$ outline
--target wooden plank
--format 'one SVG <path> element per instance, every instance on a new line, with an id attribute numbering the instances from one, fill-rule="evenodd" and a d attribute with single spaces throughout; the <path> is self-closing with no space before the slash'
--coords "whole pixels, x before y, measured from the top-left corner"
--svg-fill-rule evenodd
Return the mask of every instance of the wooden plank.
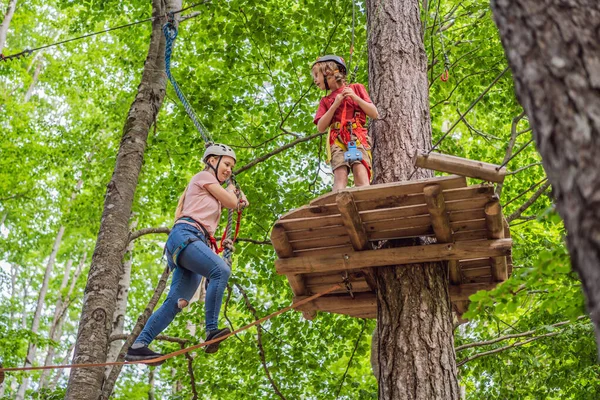
<path id="1" fill-rule="evenodd" d="M 486 266 L 476 268 L 466 269 L 462 269 L 461 271 L 464 277 L 468 279 L 468 278 L 472 278 L 486 276 L 491 276 L 491 265 L 489 265 L 489 259 L 488 261 L 488 265 Z M 308 282 L 307 285 L 308 287 Z"/>
<path id="2" fill-rule="evenodd" d="M 363 311 L 373 309 L 377 310 L 377 296 L 373 293 L 366 292 L 364 293 L 357 293 L 353 299 L 348 294 L 336 295 L 329 295 L 318 298 L 308 303 L 303 304 L 296 309 L 300 310 L 314 310 L 330 312 L 336 312 L 352 310 L 358 310 Z M 294 303 L 298 302 L 308 297 L 309 296 L 298 296 L 293 299 Z"/>
<path id="3" fill-rule="evenodd" d="M 341 245 L 337 246 L 326 247 L 315 249 L 296 251 L 294 251 L 294 257 L 311 257 L 323 255 L 340 254 L 346 253 L 353 250 L 353 247 L 349 244 L 345 245 Z"/>
<path id="4" fill-rule="evenodd" d="M 352 289 L 353 293 L 366 292 L 373 292 L 365 280 L 357 281 L 352 282 Z M 318 284 L 314 285 L 307 285 L 307 293 L 311 293 L 315 294 L 326 290 L 332 286 L 331 284 Z M 330 293 L 347 293 L 345 287 L 342 287 L 341 289 L 334 291 Z M 339 282 L 341 281 L 341 277 L 338 281 Z"/>
<path id="5" fill-rule="evenodd" d="M 426 226 L 424 227 L 417 227 L 400 229 L 390 230 L 382 230 L 369 233 L 369 240 L 373 241 L 380 240 L 398 239 L 425 236 L 433 236 L 433 230 L 431 226 Z"/>
<path id="6" fill-rule="evenodd" d="M 475 178 L 481 179 L 492 182 L 502 183 L 507 172 L 506 168 L 496 165 L 438 153 L 432 153 L 422 152 L 416 155 L 415 161 L 415 165 L 419 167 Z"/>
<path id="7" fill-rule="evenodd" d="M 289 241 L 307 240 L 312 239 L 333 237 L 340 236 L 347 236 L 347 232 L 345 226 L 336 226 L 322 229 L 308 230 L 290 231 L 286 231 Z"/>
<path id="8" fill-rule="evenodd" d="M 489 257 L 483 257 L 485 258 L 472 259 L 464 260 L 460 260 L 460 264 L 462 269 L 468 269 L 484 267 L 489 267 L 491 266 L 491 262 Z"/>
<path id="9" fill-rule="evenodd" d="M 352 270 L 382 266 L 442 261 L 456 259 L 477 258 L 506 255 L 510 250 L 512 243 L 512 239 L 502 239 L 498 240 L 489 240 L 470 242 L 460 242 L 445 244 L 438 244 L 360 251 L 352 251 L 345 253 L 311 257 L 298 257 L 275 260 L 276 271 L 281 274 L 295 274 L 336 271 Z"/>
<path id="10" fill-rule="evenodd" d="M 499 201 L 496 199 L 486 205 L 485 208 L 486 221 L 488 233 L 488 239 L 500 239 L 504 238 L 504 230 L 501 207 Z M 508 279 L 507 261 L 505 257 L 494 257 L 492 260 L 492 275 L 495 281 L 503 282 Z"/>
<path id="11" fill-rule="evenodd" d="M 283 225 L 287 231 L 309 229 L 315 229 L 322 228 L 339 226 L 343 226 L 343 222 L 341 217 L 338 213 L 334 215 L 321 217 L 296 218 L 281 220 L 277 221 L 276 225 Z"/>
<path id="12" fill-rule="evenodd" d="M 347 192 L 340 192 L 336 198 L 336 202 L 349 237 L 355 251 L 365 250 L 371 246 L 357 208 L 351 193 Z"/>
<path id="13" fill-rule="evenodd" d="M 303 275 L 298 275 L 288 274 L 287 277 L 289 283 L 293 293 L 297 296 L 304 295 L 308 293 L 307 290 Z"/>
<path id="14" fill-rule="evenodd" d="M 446 201 L 448 210 L 453 211 L 469 209 L 481 207 L 491 199 L 493 195 L 493 186 L 488 184 L 444 190 L 444 194 Z M 360 213 L 367 211 L 397 207 L 417 206 L 425 204 L 424 196 L 421 192 L 417 194 L 407 194 L 384 196 L 365 201 L 359 201 L 355 198 L 356 205 Z M 287 220 L 293 219 L 310 218 L 317 218 L 340 215 L 336 204 L 330 204 L 305 206 L 290 212 L 279 219 L 278 223 L 283 223 Z M 456 208 L 450 207 L 451 202 L 458 200 L 465 200 L 471 198 L 473 203 L 465 202 L 457 205 Z M 487 197 L 487 201 L 482 199 Z"/>
<path id="15" fill-rule="evenodd" d="M 343 192 L 351 193 L 356 201 L 361 201 L 383 197 L 405 195 L 421 193 L 425 185 L 433 183 L 438 183 L 445 189 L 458 188 L 466 186 L 466 178 L 459 176 L 445 176 L 401 182 L 394 182 L 383 184 L 359 187 L 348 188 L 341 191 L 332 192 L 321 196 L 310 202 L 311 206 L 330 204 L 334 203 L 337 195 Z"/>
<path id="16" fill-rule="evenodd" d="M 462 221 L 454 222 L 450 223 L 452 229 L 455 234 L 462 231 L 482 230 L 485 229 L 486 225 L 485 219 L 478 219 L 480 220 Z"/>
<path id="17" fill-rule="evenodd" d="M 319 238 L 307 240 L 295 241 L 290 242 L 294 250 L 300 250 L 315 249 L 319 248 L 328 247 L 351 244 L 350 239 L 347 235 L 343 235 L 345 236 L 341 236 L 326 238 Z"/>
<path id="18" fill-rule="evenodd" d="M 454 233 L 454 238 L 455 242 L 462 241 L 468 241 L 487 240 L 487 229 L 480 229 L 482 230 L 463 231 Z"/>
<path id="19" fill-rule="evenodd" d="M 449 290 L 450 298 L 452 302 L 460 301 L 464 301 L 468 300 L 471 295 L 481 290 L 490 290 L 494 289 L 497 285 L 497 283 L 472 283 L 468 284 L 463 284 L 459 286 L 450 285 Z"/>
<path id="20" fill-rule="evenodd" d="M 307 286 L 322 285 L 328 285 L 330 286 L 337 283 L 341 283 L 343 279 L 342 278 L 343 274 L 345 277 L 345 272 L 336 272 L 334 273 L 328 272 L 324 273 L 318 273 L 307 275 L 305 275 L 305 281 Z M 363 275 L 361 271 L 353 271 L 348 273 L 348 277 L 351 283 L 362 280 L 364 281 Z"/>

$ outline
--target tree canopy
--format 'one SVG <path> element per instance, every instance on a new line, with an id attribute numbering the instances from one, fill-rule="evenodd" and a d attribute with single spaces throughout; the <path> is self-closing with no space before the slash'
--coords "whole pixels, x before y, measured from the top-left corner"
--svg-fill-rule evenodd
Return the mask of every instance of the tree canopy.
<path id="1" fill-rule="evenodd" d="M 508 166 L 511 172 L 501 189 L 500 201 L 512 229 L 514 267 L 511 278 L 495 290 L 472 295 L 466 322 L 454 331 L 461 386 L 469 399 L 496 398 L 596 399 L 600 386 L 593 327 L 586 314 L 579 281 L 572 269 L 564 241 L 565 230 L 554 206 L 526 116 L 514 95 L 513 84 L 488 1 L 480 0 L 422 3 L 423 38 L 429 62 L 431 113 L 434 143 L 443 138 L 435 151 Z M 89 260 L 72 288 L 60 286 L 69 261 L 77 265 L 85 254 L 90 261 L 99 227 L 105 191 L 113 170 L 127 112 L 135 96 L 148 45 L 151 26 L 148 22 L 37 51 L 26 57 L 0 63 L 0 131 L 0 362 L 5 366 L 22 366 L 30 343 L 38 344 L 35 364 L 42 364 L 50 346 L 57 351 L 52 364 L 69 362 L 76 335 Z M 173 54 L 172 72 L 203 123 L 217 141 L 229 144 L 238 153 L 237 178 L 251 203 L 243 218 L 222 322 L 237 328 L 290 304 L 292 294 L 286 279 L 274 272 L 275 253 L 268 239 L 272 224 L 283 214 L 330 190 L 331 172 L 324 159 L 325 143 L 312 121 L 321 93 L 313 84 L 309 68 L 318 55 L 340 54 L 356 69 L 355 82 L 368 83 L 366 8 L 362 1 L 300 2 L 234 0 L 201 4 L 184 12 Z M 321 313 L 312 321 L 305 321 L 300 313 L 288 312 L 266 323 L 229 339 L 216 355 L 195 354 L 193 360 L 179 356 L 155 369 L 133 365 L 123 368 L 113 395 L 116 399 L 172 398 L 357 399 L 377 399 L 377 385 L 369 359 L 374 321 Z M 204 143 L 169 84 L 163 106 L 150 133 L 131 217 L 138 229 L 170 227 L 178 198 L 190 177 L 200 170 Z M 7 55 L 151 17 L 151 1 L 18 0 L 2 54 Z M 151 297 L 165 263 L 161 257 L 166 234 L 141 235 L 126 256 L 133 264 L 124 332 L 129 332 Z M 0 393 L 11 399 L 25 376 L 32 377 L 26 398 L 63 398 L 67 378 L 60 370 L 51 374 L 51 384 L 40 390 L 37 383 L 42 372 L 8 373 Z M 193 303 L 163 334 L 196 344 L 202 335 L 203 304 Z M 38 333 L 30 329 L 47 263 L 60 228 L 65 229 L 52 272 Z M 57 299 L 67 301 L 61 340 L 48 340 Z M 179 350 L 181 344 L 160 339 L 153 346 L 160 352 Z M 5 14 L 9 1 L 0 2 L 0 13 Z M 439 79 L 448 65 L 449 80 Z"/>

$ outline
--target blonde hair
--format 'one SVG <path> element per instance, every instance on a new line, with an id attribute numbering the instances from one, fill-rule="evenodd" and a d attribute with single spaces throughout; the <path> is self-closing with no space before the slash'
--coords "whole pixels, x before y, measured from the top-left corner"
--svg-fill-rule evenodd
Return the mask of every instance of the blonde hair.
<path id="1" fill-rule="evenodd" d="M 325 62 L 320 62 L 315 64 L 312 68 L 312 72 L 313 76 L 317 73 L 323 74 L 325 77 L 329 76 L 333 76 L 338 84 L 342 84 L 342 85 L 346 84 L 346 74 L 339 70 L 339 65 L 332 61 L 327 61 Z"/>
<path id="2" fill-rule="evenodd" d="M 175 213 L 175 221 L 177 221 L 181 216 L 182 210 L 183 212 L 183 207 L 185 199 L 189 185 L 187 185 L 183 193 L 180 197 L 178 201 L 177 207 Z"/>

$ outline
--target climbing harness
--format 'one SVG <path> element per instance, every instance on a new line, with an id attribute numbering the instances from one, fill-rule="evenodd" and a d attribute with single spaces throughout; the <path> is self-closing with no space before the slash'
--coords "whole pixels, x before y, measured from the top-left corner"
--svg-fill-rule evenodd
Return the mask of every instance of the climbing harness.
<path id="1" fill-rule="evenodd" d="M 58 365 L 42 366 L 20 367 L 2 368 L 0 364 L 0 377 L 3 377 L 5 372 L 39 370 L 63 369 L 84 368 L 97 368 L 109 366 L 117 366 L 137 364 L 154 364 L 192 351 L 224 340 L 230 337 L 273 318 L 290 310 L 295 309 L 318 298 L 330 293 L 341 288 L 342 284 L 338 283 L 321 292 L 299 301 L 259 319 L 236 330 L 218 338 L 203 342 L 162 356 L 154 359 L 136 361 L 124 362 L 89 363 L 85 364 Z"/>
<path id="2" fill-rule="evenodd" d="M 352 290 L 352 285 L 349 279 L 349 276 L 348 271 L 346 271 L 342 274 L 342 278 L 346 291 L 347 291 L 353 300 L 355 298 L 355 296 Z"/>
<path id="3" fill-rule="evenodd" d="M 363 158 L 361 152 L 357 149 L 356 144 L 355 138 L 352 131 L 352 122 L 348 120 L 347 124 L 347 128 L 350 133 L 351 140 L 348 143 L 348 150 L 344 154 L 344 161 L 350 164 L 357 162 L 361 162 Z"/>

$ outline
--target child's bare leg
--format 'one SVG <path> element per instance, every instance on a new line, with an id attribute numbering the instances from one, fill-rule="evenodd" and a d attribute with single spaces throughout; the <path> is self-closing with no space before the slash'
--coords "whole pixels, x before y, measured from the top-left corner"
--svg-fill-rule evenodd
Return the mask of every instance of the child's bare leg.
<path id="1" fill-rule="evenodd" d="M 341 167 L 337 168 L 333 171 L 334 175 L 334 180 L 333 191 L 334 191 L 346 188 L 348 179 L 348 172 L 347 167 L 342 165 Z"/>
<path id="2" fill-rule="evenodd" d="M 362 186 L 369 186 L 370 184 L 369 179 L 368 172 L 365 166 L 361 163 L 355 163 L 352 167 L 353 174 L 354 176 L 355 186 L 359 187 Z"/>

